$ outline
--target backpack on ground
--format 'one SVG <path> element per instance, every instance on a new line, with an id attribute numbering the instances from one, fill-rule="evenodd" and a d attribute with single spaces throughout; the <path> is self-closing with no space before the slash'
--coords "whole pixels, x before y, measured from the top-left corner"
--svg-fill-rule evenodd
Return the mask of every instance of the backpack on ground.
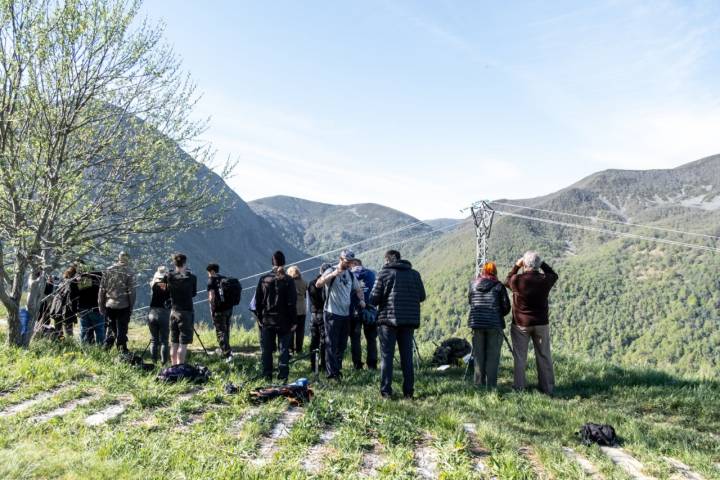
<path id="1" fill-rule="evenodd" d="M 604 424 L 587 423 L 582 426 L 579 432 L 577 432 L 583 444 L 587 446 L 594 444 L 602 446 L 609 446 L 613 447 L 618 445 L 618 439 L 614 428 L 610 425 Z"/>
<path id="2" fill-rule="evenodd" d="M 222 277 L 219 282 L 218 289 L 220 300 L 220 305 L 226 310 L 238 305 L 241 300 L 242 290 L 242 286 L 240 282 L 237 278 L 229 277 Z"/>
<path id="3" fill-rule="evenodd" d="M 157 376 L 156 380 L 168 383 L 175 383 L 184 380 L 194 383 L 204 383 L 208 381 L 211 375 L 210 371 L 206 367 L 199 365 L 179 364 L 163 369 Z"/>
<path id="4" fill-rule="evenodd" d="M 118 358 L 120 362 L 129 364 L 141 370 L 146 371 L 151 371 L 155 369 L 155 365 L 151 363 L 144 362 L 141 356 L 128 351 L 127 353 L 121 353 Z"/>
<path id="5" fill-rule="evenodd" d="M 262 403 L 267 402 L 276 398 L 283 397 L 287 398 L 290 403 L 294 405 L 301 405 L 311 400 L 313 395 L 313 391 L 308 385 L 308 380 L 303 378 L 293 383 L 286 385 L 274 387 L 260 388 L 250 392 L 251 401 L 255 403 Z"/>
<path id="6" fill-rule="evenodd" d="M 463 358 L 471 353 L 472 349 L 471 345 L 467 340 L 457 337 L 451 337 L 440 344 L 433 353 L 433 357 L 432 364 L 436 366 L 445 365 L 458 365 Z"/>

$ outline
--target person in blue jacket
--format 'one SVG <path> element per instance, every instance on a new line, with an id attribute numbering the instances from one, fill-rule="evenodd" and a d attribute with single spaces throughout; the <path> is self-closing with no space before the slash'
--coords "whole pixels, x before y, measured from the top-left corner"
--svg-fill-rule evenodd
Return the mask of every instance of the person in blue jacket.
<path id="1" fill-rule="evenodd" d="M 363 323 L 362 309 L 354 305 L 352 309 L 349 337 L 350 336 L 352 362 L 357 370 L 361 370 L 363 367 L 362 357 L 361 336 L 364 334 L 367 346 L 367 352 L 366 361 L 368 369 L 377 370 L 377 364 L 378 354 L 377 339 L 378 333 L 376 324 L 368 325 Z M 364 267 L 360 259 L 356 258 L 351 262 L 352 266 L 351 271 L 362 286 L 365 303 L 369 305 L 370 294 L 375 283 L 376 276 L 375 272 Z"/>

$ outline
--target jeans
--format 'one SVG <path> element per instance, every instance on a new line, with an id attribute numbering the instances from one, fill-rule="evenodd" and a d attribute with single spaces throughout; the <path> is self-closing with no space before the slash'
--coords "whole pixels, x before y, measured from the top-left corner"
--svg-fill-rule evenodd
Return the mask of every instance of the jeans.
<path id="1" fill-rule="evenodd" d="M 91 344 L 95 343 L 101 345 L 105 342 L 105 319 L 97 310 L 86 310 L 80 317 L 80 339 L 82 343 Z"/>
<path id="2" fill-rule="evenodd" d="M 474 383 L 478 386 L 486 386 L 492 388 L 496 388 L 500 359 L 500 355 L 503 339 L 503 332 L 499 329 L 473 329 L 472 343 L 474 367 Z"/>
<path id="3" fill-rule="evenodd" d="M 329 378 L 335 378 L 340 377 L 342 368 L 342 360 L 344 356 L 348 341 L 348 335 L 350 316 L 339 316 L 326 311 L 324 316 L 326 340 L 325 344 L 326 350 L 326 369 Z"/>
<path id="4" fill-rule="evenodd" d="M 390 396 L 392 392 L 393 364 L 396 342 L 398 347 L 400 355 L 400 360 L 403 376 L 403 394 L 407 397 L 412 397 L 414 390 L 413 340 L 414 338 L 414 329 L 405 327 L 394 327 L 383 325 L 378 327 L 380 341 L 381 355 L 382 355 L 380 371 L 381 379 L 381 386 L 380 391 L 383 396 Z"/>
<path id="5" fill-rule="evenodd" d="M 350 337 L 352 361 L 356 369 L 363 369 L 362 355 L 361 336 L 364 334 L 367 346 L 367 352 L 366 361 L 368 369 L 376 369 L 378 356 L 377 337 L 378 336 L 377 325 L 365 325 L 360 316 L 352 316 L 350 322 Z"/>
<path id="6" fill-rule="evenodd" d="M 227 311 L 213 313 L 213 323 L 215 328 L 218 344 L 224 356 L 227 357 L 231 355 L 230 336 L 230 331 L 232 315 L 232 310 L 225 310 Z"/>
<path id="7" fill-rule="evenodd" d="M 262 332 L 262 361 L 263 375 L 267 380 L 271 380 L 273 375 L 273 354 L 275 347 L 277 341 L 279 345 L 278 378 L 286 382 L 289 375 L 289 361 L 290 355 L 289 351 L 291 339 L 291 332 L 282 333 L 273 327 L 263 327 Z"/>
<path id="8" fill-rule="evenodd" d="M 131 314 L 131 309 L 129 308 L 118 309 L 108 308 L 106 310 L 107 322 L 107 335 L 105 341 L 105 347 L 109 350 L 115 345 L 117 345 L 118 350 L 127 351 L 127 335 L 129 322 Z"/>
<path id="9" fill-rule="evenodd" d="M 550 345 L 550 336 L 549 325 L 533 326 L 524 327 L 513 324 L 511 326 L 511 337 L 513 346 L 514 368 L 514 383 L 513 387 L 516 389 L 524 389 L 526 385 L 525 371 L 527 366 L 527 358 L 529 341 L 532 340 L 535 350 L 538 377 L 540 390 L 549 395 L 553 394 L 555 380 Z"/>
<path id="10" fill-rule="evenodd" d="M 325 357 L 326 353 L 324 317 L 322 313 L 313 313 L 312 315 L 310 348 L 311 352 L 311 368 L 313 372 L 323 370 L 325 369 Z"/>
<path id="11" fill-rule="evenodd" d="M 291 348 L 294 352 L 298 354 L 302 353 L 304 339 L 305 333 L 305 327 L 306 315 L 304 314 L 302 315 L 297 315 L 296 322 L 296 329 L 294 333 L 293 331 L 293 336 Z"/>
<path id="12" fill-rule="evenodd" d="M 153 362 L 157 362 L 159 357 L 163 365 L 170 361 L 169 338 L 169 326 L 170 310 L 163 308 L 151 308 L 148 317 L 148 325 L 151 335 L 151 342 L 150 349 Z"/>

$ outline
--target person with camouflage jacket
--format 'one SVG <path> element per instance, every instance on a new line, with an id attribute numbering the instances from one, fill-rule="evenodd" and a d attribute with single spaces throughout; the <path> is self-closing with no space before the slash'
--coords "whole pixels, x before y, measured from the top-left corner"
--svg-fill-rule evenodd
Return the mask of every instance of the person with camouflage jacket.
<path id="1" fill-rule="evenodd" d="M 129 255 L 122 251 L 118 257 L 118 261 L 106 270 L 102 277 L 98 295 L 98 304 L 101 314 L 106 317 L 107 327 L 107 333 L 105 341 L 105 348 L 109 350 L 116 344 L 117 349 L 125 353 L 128 352 L 127 343 L 127 335 L 129 323 L 136 297 L 135 275 L 129 265 Z"/>

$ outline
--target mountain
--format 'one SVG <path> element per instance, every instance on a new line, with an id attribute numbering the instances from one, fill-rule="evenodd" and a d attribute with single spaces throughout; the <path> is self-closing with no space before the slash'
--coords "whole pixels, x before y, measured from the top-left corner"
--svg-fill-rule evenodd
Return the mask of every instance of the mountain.
<path id="1" fill-rule="evenodd" d="M 424 220 L 424 223 L 428 225 L 434 229 L 442 229 L 447 228 L 449 229 L 460 221 L 459 219 L 443 218 L 438 219 Z"/>
<path id="2" fill-rule="evenodd" d="M 317 255 L 352 244 L 361 243 L 352 247 L 359 253 L 370 248 L 376 248 L 411 236 L 432 233 L 432 227 L 411 216 L 390 208 L 371 203 L 351 205 L 332 205 L 286 196 L 274 196 L 253 201 L 249 203 L 253 211 L 268 221 L 286 239 L 298 249 Z M 385 235 L 399 229 L 403 230 L 395 234 Z M 384 236 L 375 240 L 367 240 L 379 235 Z"/>
<path id="3" fill-rule="evenodd" d="M 716 252 L 634 238 L 620 238 L 608 232 L 591 231 L 509 216 L 515 214 L 558 222 L 714 248 L 720 234 L 720 156 L 713 156 L 674 169 L 641 171 L 609 170 L 592 175 L 558 192 L 538 198 L 490 202 L 498 211 L 490 242 L 489 258 L 497 261 L 502 279 L 524 250 L 538 250 L 558 272 L 561 277 L 550 299 L 554 347 L 558 350 L 624 363 L 657 366 L 670 370 L 717 377 L 720 365 L 720 332 L 718 328 L 718 306 L 717 272 L 720 265 Z M 423 310 L 425 326 L 419 334 L 426 338 L 437 338 L 459 331 L 466 335 L 466 290 L 473 273 L 475 242 L 473 229 L 465 227 L 431 242 L 418 256 L 417 266 L 427 283 L 429 298 Z M 583 218 L 589 216 L 662 228 L 666 230 L 625 226 Z M 687 235 L 667 230 L 699 233 L 706 236 Z M 558 215 L 548 211 L 569 213 L 577 216 Z"/>

